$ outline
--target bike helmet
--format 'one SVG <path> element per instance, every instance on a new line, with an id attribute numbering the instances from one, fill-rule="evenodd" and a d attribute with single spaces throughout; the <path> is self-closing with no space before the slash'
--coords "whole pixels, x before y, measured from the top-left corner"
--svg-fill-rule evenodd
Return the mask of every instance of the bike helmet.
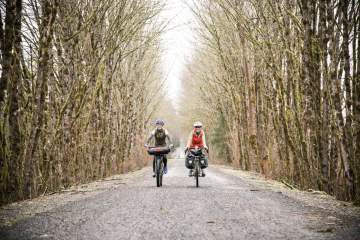
<path id="1" fill-rule="evenodd" d="M 198 121 L 196 122 L 192 125 L 196 128 L 201 128 L 203 126 L 201 122 Z"/>
<path id="2" fill-rule="evenodd" d="M 155 125 L 162 125 L 163 126 L 165 124 L 163 120 L 162 119 L 158 119 L 155 121 Z"/>

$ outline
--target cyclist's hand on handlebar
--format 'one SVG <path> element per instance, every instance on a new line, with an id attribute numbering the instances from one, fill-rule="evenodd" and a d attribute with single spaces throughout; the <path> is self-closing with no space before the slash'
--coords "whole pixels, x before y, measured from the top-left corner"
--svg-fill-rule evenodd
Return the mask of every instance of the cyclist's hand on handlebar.
<path id="1" fill-rule="evenodd" d="M 170 149 L 173 149 L 174 147 L 173 143 L 172 145 L 171 143 L 169 146 Z"/>
<path id="2" fill-rule="evenodd" d="M 188 152 L 189 148 L 187 147 L 186 146 L 184 150 L 185 154 Z"/>
<path id="3" fill-rule="evenodd" d="M 206 145 L 204 148 L 205 149 L 207 153 L 209 153 L 209 149 Z"/>

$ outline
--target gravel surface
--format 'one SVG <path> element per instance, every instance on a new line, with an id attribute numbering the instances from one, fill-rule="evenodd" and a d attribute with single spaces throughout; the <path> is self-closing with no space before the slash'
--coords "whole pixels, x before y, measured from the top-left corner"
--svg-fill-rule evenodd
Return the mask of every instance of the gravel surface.
<path id="1" fill-rule="evenodd" d="M 194 178 L 188 178 L 183 159 L 169 161 L 169 173 L 165 176 L 163 188 L 157 188 L 150 167 L 130 174 L 116 176 L 89 184 L 75 187 L 63 192 L 28 201 L 8 205 L 0 209 L 0 239 L 103 239 L 260 239 L 360 239 L 360 218 L 359 209 L 347 203 L 336 201 L 332 197 L 318 192 L 312 193 L 288 189 L 282 184 L 275 181 L 267 181 L 258 175 L 235 170 L 222 166 L 209 166 L 206 177 L 200 179 L 200 188 L 196 188 Z"/>

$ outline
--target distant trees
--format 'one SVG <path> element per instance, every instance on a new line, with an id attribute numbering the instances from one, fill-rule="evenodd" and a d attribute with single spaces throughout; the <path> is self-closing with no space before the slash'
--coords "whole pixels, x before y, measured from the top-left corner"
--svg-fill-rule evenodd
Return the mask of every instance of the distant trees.
<path id="1" fill-rule="evenodd" d="M 233 0 L 217 1 L 200 0 L 194 2 L 193 11 L 199 22 L 199 50 L 189 66 L 189 71 L 194 81 L 194 85 L 201 89 L 202 93 L 197 95 L 187 95 L 202 102 L 202 115 L 211 129 L 218 129 L 211 136 L 211 141 L 224 160 L 228 158 L 232 159 L 233 164 L 247 170 L 259 171 L 263 161 L 270 161 L 270 174 L 275 178 L 290 182 L 304 188 L 315 188 L 326 191 L 342 199 L 360 201 L 360 155 L 359 74 L 360 70 L 359 1 L 328 0 L 308 1 L 299 0 L 263 1 Z M 224 153 L 224 139 L 227 146 Z"/>
<path id="2" fill-rule="evenodd" d="M 144 165 L 144 159 L 138 149 L 138 142 L 143 141 L 145 128 L 151 113 L 149 107 L 155 99 L 156 93 L 161 91 L 161 74 L 158 69 L 160 51 L 159 46 L 159 37 L 165 25 L 157 18 L 163 7 L 161 1 L 135 0 L 74 1 L 62 0 L 9 0 L 1 2 L 0 11 L 2 17 L 0 29 L 1 45 L 0 118 L 0 198 L 2 203 L 24 198 L 34 197 L 45 192 L 54 191 L 71 184 L 88 181 L 126 170 L 137 165 Z"/>

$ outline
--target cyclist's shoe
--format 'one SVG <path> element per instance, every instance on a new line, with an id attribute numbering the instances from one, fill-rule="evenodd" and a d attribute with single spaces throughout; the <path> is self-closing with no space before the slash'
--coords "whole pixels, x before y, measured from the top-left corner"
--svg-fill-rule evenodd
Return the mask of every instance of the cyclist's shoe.
<path id="1" fill-rule="evenodd" d="M 202 177 L 206 177 L 204 176 L 206 175 L 204 169 L 202 169 Z"/>
<path id="2" fill-rule="evenodd" d="M 167 174 L 167 167 L 164 167 L 164 174 Z"/>
<path id="3" fill-rule="evenodd" d="M 189 172 L 189 177 L 192 177 L 193 175 L 193 170 L 191 168 Z"/>
<path id="4" fill-rule="evenodd" d="M 156 174 L 154 172 L 152 176 L 154 179 L 156 176 Z"/>

